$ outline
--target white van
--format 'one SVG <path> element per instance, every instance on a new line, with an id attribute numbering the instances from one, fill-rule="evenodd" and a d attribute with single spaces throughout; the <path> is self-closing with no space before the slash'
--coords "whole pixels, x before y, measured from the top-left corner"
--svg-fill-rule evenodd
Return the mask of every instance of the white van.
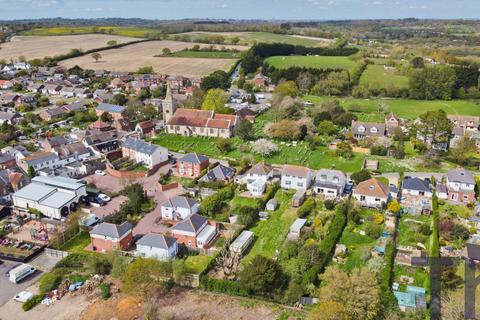
<path id="1" fill-rule="evenodd" d="M 36 272 L 36 268 L 28 264 L 22 264 L 9 272 L 9 280 L 14 283 L 17 283 L 23 279 L 31 275 Z"/>

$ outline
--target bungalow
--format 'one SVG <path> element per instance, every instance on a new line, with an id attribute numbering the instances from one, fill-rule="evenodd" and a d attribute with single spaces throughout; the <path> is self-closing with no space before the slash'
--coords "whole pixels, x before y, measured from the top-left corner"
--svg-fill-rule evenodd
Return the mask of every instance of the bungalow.
<path id="1" fill-rule="evenodd" d="M 74 96 L 80 98 L 84 99 L 89 98 L 92 96 L 91 92 L 88 88 L 84 88 L 79 87 L 75 88 L 74 89 Z"/>
<path id="2" fill-rule="evenodd" d="M 123 112 L 127 109 L 123 106 L 110 104 L 104 103 L 100 103 L 96 108 L 96 112 L 97 116 L 101 116 L 102 114 L 106 112 L 110 114 L 111 115 L 113 120 L 123 119 Z"/>
<path id="3" fill-rule="evenodd" d="M 384 184 L 380 182 L 375 178 L 371 178 L 371 179 L 361 182 L 356 187 L 353 192 L 353 197 L 363 206 L 368 207 L 381 208 L 385 206 L 390 198 L 389 188 Z"/>
<path id="4" fill-rule="evenodd" d="M 205 156 L 194 153 L 190 153 L 181 158 L 177 162 L 177 171 L 178 175 L 185 177 L 189 177 L 194 178 L 199 177 L 204 169 L 208 168 L 209 162 L 209 158 Z"/>
<path id="5" fill-rule="evenodd" d="M 131 138 L 127 138 L 122 147 L 122 156 L 133 160 L 137 163 L 142 163 L 150 169 L 152 169 L 157 166 L 168 161 L 168 150 L 165 148 L 160 146 L 145 142 L 144 140 L 138 140 Z"/>
<path id="6" fill-rule="evenodd" d="M 200 203 L 193 199 L 182 196 L 175 196 L 165 202 L 161 206 L 161 214 L 163 219 L 172 220 L 182 220 L 193 214 L 197 214 L 200 207 Z"/>
<path id="7" fill-rule="evenodd" d="M 64 87 L 60 90 L 59 94 L 65 98 L 71 98 L 75 97 L 75 91 L 74 93 L 75 88 L 71 87 Z"/>
<path id="8" fill-rule="evenodd" d="M 179 222 L 175 225 L 170 228 L 172 236 L 176 238 L 178 242 L 194 248 L 204 248 L 208 247 L 217 235 L 217 224 L 213 221 L 209 221 L 206 217 L 196 214 L 192 214 L 182 221 Z"/>
<path id="9" fill-rule="evenodd" d="M 347 183 L 346 175 L 342 172 L 337 170 L 322 169 L 317 172 L 313 186 L 313 191 L 317 194 L 321 195 L 327 198 L 337 198 L 342 196 Z"/>
<path id="10" fill-rule="evenodd" d="M 65 113 L 75 112 L 80 111 L 86 111 L 87 109 L 87 108 L 83 102 L 75 102 L 73 103 L 62 106 L 62 107 Z"/>
<path id="11" fill-rule="evenodd" d="M 447 176 L 448 199 L 453 202 L 462 203 L 467 204 L 475 201 L 475 189 L 476 183 L 474 178 L 471 172 L 461 168 L 458 169 L 452 169 L 448 171 Z"/>
<path id="12" fill-rule="evenodd" d="M 385 124 L 381 123 L 359 122 L 352 120 L 351 129 L 354 138 L 359 140 L 363 139 L 367 137 L 381 137 L 385 136 L 386 127 Z"/>
<path id="13" fill-rule="evenodd" d="M 207 172 L 204 176 L 199 179 L 200 182 L 207 182 L 222 181 L 226 182 L 231 180 L 235 174 L 235 170 L 229 167 L 225 166 L 221 164 L 219 164 Z"/>
<path id="14" fill-rule="evenodd" d="M 97 89 L 93 94 L 94 101 L 100 104 L 102 103 L 106 103 L 113 100 L 113 94 L 110 92 L 109 92 L 106 90 Z"/>
<path id="15" fill-rule="evenodd" d="M 176 255 L 178 251 L 178 244 L 176 239 L 172 237 L 154 233 L 150 233 L 145 235 L 140 239 L 136 243 L 136 255 L 147 258 L 152 258 L 160 260 L 166 260 L 173 259 Z"/>
<path id="16" fill-rule="evenodd" d="M 282 170 L 281 177 L 281 187 L 284 189 L 308 189 L 311 183 L 312 177 L 312 173 L 310 169 L 305 167 L 290 165 L 284 165 Z"/>
<path id="17" fill-rule="evenodd" d="M 94 227 L 90 234 L 92 244 L 92 248 L 94 251 L 105 252 L 110 252 L 114 250 L 122 250 L 124 251 L 129 249 L 133 243 L 133 226 L 129 222 L 125 222 L 119 225 L 110 223 L 106 223 L 104 222 Z"/>

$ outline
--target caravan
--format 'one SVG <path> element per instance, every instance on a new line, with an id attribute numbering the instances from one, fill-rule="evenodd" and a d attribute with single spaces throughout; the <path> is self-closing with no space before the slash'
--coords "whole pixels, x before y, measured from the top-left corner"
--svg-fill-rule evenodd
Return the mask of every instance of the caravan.
<path id="1" fill-rule="evenodd" d="M 30 265 L 26 264 L 23 264 L 9 271 L 9 280 L 14 283 L 17 283 L 23 279 L 31 275 L 36 272 L 36 268 Z"/>

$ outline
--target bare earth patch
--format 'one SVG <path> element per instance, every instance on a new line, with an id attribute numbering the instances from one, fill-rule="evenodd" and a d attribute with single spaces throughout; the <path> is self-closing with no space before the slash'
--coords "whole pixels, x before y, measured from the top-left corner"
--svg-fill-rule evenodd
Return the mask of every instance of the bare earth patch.
<path id="1" fill-rule="evenodd" d="M 85 35 L 50 36 L 14 36 L 11 41 L 0 45 L 0 59 L 4 59 L 8 61 L 11 59 L 18 59 L 19 56 L 23 56 L 28 60 L 36 58 L 43 58 L 47 56 L 53 56 L 67 53 L 72 49 L 80 49 L 84 51 L 107 46 L 107 41 L 114 40 L 118 43 L 123 43 L 140 40 L 136 38 L 109 35 L 91 34 Z"/>
<path id="2" fill-rule="evenodd" d="M 192 47 L 198 43 L 171 41 L 152 41 L 143 43 L 135 44 L 116 49 L 107 50 L 101 52 L 102 57 L 100 61 L 96 62 L 88 55 L 67 60 L 61 62 L 60 65 L 70 68 L 77 65 L 85 69 L 117 71 L 120 72 L 135 72 L 138 68 L 146 66 L 152 66 L 157 73 L 195 77 L 206 75 L 216 70 L 227 70 L 234 64 L 235 59 L 182 58 L 178 57 L 155 57 L 155 55 L 161 55 L 164 48 L 168 48 L 173 52 Z M 247 47 L 237 46 L 224 46 L 227 48 L 235 48 L 241 50 L 247 49 Z M 209 45 L 201 44 L 197 44 L 201 47 L 206 47 Z"/>

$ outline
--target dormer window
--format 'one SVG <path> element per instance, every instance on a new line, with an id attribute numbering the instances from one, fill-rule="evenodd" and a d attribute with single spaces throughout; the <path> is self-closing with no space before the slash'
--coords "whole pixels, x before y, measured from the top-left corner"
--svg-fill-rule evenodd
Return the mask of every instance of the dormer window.
<path id="1" fill-rule="evenodd" d="M 323 182 L 324 181 L 327 179 L 327 176 L 325 175 L 321 175 L 320 178 Z"/>
<path id="2" fill-rule="evenodd" d="M 339 180 L 339 179 L 336 175 L 334 178 L 333 176 L 333 181 L 336 182 L 340 181 Z"/>
<path id="3" fill-rule="evenodd" d="M 370 128 L 370 132 L 373 133 L 377 133 L 378 131 L 379 130 L 375 127 L 371 127 L 373 128 Z"/>
<path id="4" fill-rule="evenodd" d="M 358 129 L 359 132 L 365 132 L 365 127 L 363 126 L 359 126 Z"/>

